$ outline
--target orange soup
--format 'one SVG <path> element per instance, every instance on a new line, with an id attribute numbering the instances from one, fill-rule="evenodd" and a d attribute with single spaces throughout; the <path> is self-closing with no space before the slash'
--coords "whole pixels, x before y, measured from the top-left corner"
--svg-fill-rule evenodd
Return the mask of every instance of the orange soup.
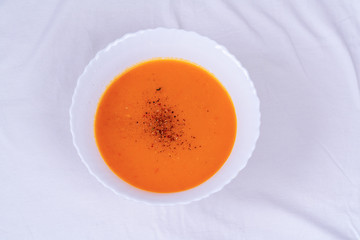
<path id="1" fill-rule="evenodd" d="M 230 154 L 234 144 L 236 133 L 236 118 L 234 106 L 226 90 L 214 76 L 201 67 L 183 60 L 167 59 L 157 59 L 141 63 L 127 70 L 119 76 L 108 86 L 99 103 L 95 120 L 95 135 L 98 148 L 105 162 L 116 175 L 128 183 L 142 190 L 161 193 L 167 193 L 183 191 L 197 186 L 212 177 L 226 161 Z"/>

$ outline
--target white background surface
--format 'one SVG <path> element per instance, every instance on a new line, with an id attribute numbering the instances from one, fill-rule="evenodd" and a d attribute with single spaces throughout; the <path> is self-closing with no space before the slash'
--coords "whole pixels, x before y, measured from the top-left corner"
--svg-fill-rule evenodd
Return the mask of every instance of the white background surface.
<path id="1" fill-rule="evenodd" d="M 322 239 L 360 239 L 360 2 L 348 0 L 308 1 L 121 1 L 85 1 L 0 1 L 0 239 L 230 239 Z M 158 26 L 178 28 L 195 31 L 211 38 L 228 48 L 247 68 L 257 89 L 261 102 L 262 120 L 261 135 L 256 149 L 248 165 L 235 180 L 219 192 L 204 200 L 187 205 L 166 207 L 150 206 L 122 199 L 106 189 L 91 176 L 81 162 L 72 144 L 68 111 L 77 78 L 95 53 L 125 33 Z"/>

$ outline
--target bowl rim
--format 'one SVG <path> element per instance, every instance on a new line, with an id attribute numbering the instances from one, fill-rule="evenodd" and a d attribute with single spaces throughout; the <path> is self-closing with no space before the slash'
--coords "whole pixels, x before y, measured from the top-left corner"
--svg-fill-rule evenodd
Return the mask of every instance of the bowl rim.
<path id="1" fill-rule="evenodd" d="M 105 187 L 113 191 L 116 195 L 124 197 L 126 199 L 151 205 L 160 205 L 165 206 L 182 204 L 186 204 L 206 198 L 215 193 L 220 191 L 235 178 L 236 178 L 240 171 L 244 169 L 252 155 L 256 147 L 260 134 L 261 120 L 260 101 L 258 97 L 256 89 L 253 82 L 250 77 L 248 72 L 237 59 L 234 55 L 229 52 L 226 47 L 207 37 L 199 34 L 193 31 L 189 31 L 181 29 L 159 27 L 157 28 L 153 28 L 145 29 L 134 32 L 124 34 L 123 36 L 111 42 L 104 48 L 97 52 L 93 58 L 91 59 L 77 79 L 71 100 L 71 104 L 69 110 L 70 130 L 73 144 L 81 161 L 86 167 L 90 174 L 94 177 Z M 122 42 L 130 38 L 152 31 L 178 31 L 187 34 L 192 34 L 196 36 L 212 43 L 233 61 L 241 70 L 244 74 L 251 89 L 252 89 L 256 102 L 255 100 L 258 116 L 258 120 L 254 137 L 252 149 L 249 149 L 248 156 L 244 161 L 244 165 L 232 176 L 222 183 L 220 187 L 208 191 L 207 194 L 184 201 L 165 202 L 157 201 L 150 201 L 133 197 L 128 194 L 116 190 L 103 181 L 100 177 L 93 172 L 81 152 L 81 151 L 76 142 L 73 121 L 72 122 L 75 100 L 79 87 L 81 81 L 91 67 L 98 59 L 103 54 Z M 168 195 L 173 193 L 164 193 Z M 199 186 L 195 186 L 192 190 Z M 119 178 L 120 181 L 125 181 Z M 186 190 L 182 192 L 189 191 Z M 161 195 L 162 193 L 157 193 Z"/>

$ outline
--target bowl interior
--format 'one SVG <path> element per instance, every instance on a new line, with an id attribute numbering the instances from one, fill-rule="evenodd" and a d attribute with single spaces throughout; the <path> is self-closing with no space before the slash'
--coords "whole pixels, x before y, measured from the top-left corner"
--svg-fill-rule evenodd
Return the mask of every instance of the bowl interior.
<path id="1" fill-rule="evenodd" d="M 142 31 L 132 34 L 128 34 L 114 42 L 98 53 L 94 59 L 88 65 L 79 79 L 76 87 L 70 112 L 70 121 L 74 144 L 82 160 L 90 172 L 103 184 L 116 193 L 132 199 L 157 204 L 166 204 L 185 203 L 203 198 L 219 190 L 234 178 L 240 170 L 244 168 L 254 149 L 259 133 L 260 118 L 259 103 L 254 87 L 246 71 L 236 59 L 223 47 L 211 40 L 196 33 L 173 29 L 156 29 Z M 212 178 L 200 185 L 187 191 L 175 193 L 154 193 L 138 189 L 124 182 L 111 171 L 103 160 L 96 145 L 94 134 L 94 120 L 98 102 L 109 83 L 127 68 L 141 62 L 153 58 L 181 58 L 200 65 L 216 76 L 228 91 L 234 103 L 237 119 L 237 134 L 232 153 L 224 165 Z"/>

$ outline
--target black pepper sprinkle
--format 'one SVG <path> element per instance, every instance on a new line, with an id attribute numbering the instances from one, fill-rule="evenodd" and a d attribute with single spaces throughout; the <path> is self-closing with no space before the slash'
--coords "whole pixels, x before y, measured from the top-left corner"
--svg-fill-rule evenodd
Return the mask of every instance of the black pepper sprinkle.
<path id="1" fill-rule="evenodd" d="M 149 148 L 154 149 L 156 153 L 168 152 L 166 153 L 173 157 L 176 152 L 176 146 L 180 146 L 184 145 L 183 150 L 194 150 L 201 147 L 194 142 L 195 136 L 190 135 L 187 139 L 185 131 L 190 131 L 192 130 L 186 127 L 186 118 L 181 118 L 181 114 L 185 111 L 177 109 L 179 108 L 175 105 L 169 105 L 167 96 L 160 98 L 155 96 L 147 99 L 143 108 L 144 112 L 142 116 L 143 123 L 142 127 L 144 132 L 154 140 L 149 146 Z M 155 90 L 160 92 L 161 87 Z"/>

